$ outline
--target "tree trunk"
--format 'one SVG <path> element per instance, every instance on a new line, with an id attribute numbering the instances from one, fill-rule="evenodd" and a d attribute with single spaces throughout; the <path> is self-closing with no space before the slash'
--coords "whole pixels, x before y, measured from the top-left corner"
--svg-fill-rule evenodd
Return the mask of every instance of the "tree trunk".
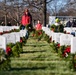
<path id="1" fill-rule="evenodd" d="M 7 26 L 7 14 L 5 14 L 5 26 Z"/>
<path id="2" fill-rule="evenodd" d="M 43 25 L 46 26 L 46 0 L 44 0 L 44 1 L 43 5 L 44 3 L 43 14 Z"/>
<path id="3" fill-rule="evenodd" d="M 6 0 L 4 0 L 5 4 L 4 10 L 5 12 L 5 24 L 7 27 L 7 14 L 6 9 L 7 11 L 6 6 Z"/>

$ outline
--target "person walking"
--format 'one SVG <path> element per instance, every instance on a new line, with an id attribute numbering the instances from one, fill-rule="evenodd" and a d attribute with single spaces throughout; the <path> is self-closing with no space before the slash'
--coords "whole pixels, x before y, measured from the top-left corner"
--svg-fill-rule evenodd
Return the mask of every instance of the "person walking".
<path id="1" fill-rule="evenodd" d="M 30 31 L 31 29 L 32 31 L 32 16 L 27 8 L 26 10 L 25 8 L 24 13 L 22 16 L 21 23 L 21 28 L 23 31 L 26 27 L 27 31 L 26 36 L 24 36 L 28 39 Z"/>
<path id="2" fill-rule="evenodd" d="M 29 31 L 29 29 L 32 29 L 32 16 L 27 8 L 26 10 L 25 8 L 24 13 L 22 17 L 21 22 L 22 26 L 21 24 L 21 29 L 23 29 L 23 31 L 26 27 Z"/>

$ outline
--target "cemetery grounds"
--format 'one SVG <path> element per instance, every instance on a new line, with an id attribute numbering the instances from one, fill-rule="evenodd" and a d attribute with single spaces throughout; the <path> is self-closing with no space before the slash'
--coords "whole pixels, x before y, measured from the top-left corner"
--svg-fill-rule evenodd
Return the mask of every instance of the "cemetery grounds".
<path id="1" fill-rule="evenodd" d="M 11 57 L 11 70 L 7 71 L 2 71 L 1 70 L 0 75 L 76 75 L 76 72 L 73 71 L 69 69 L 68 65 L 69 61 L 66 62 L 66 61 L 59 57 L 57 53 L 52 49 L 51 45 L 44 40 L 43 39 L 40 41 L 39 41 L 30 35 L 30 36 L 27 41 L 27 42 L 23 48 L 23 53 L 20 54 L 20 57 L 14 57 L 16 58 Z"/>

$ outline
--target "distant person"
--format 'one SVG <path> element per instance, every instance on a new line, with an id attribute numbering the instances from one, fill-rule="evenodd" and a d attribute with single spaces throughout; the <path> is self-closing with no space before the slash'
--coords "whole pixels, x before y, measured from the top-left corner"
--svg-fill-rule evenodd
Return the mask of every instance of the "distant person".
<path id="1" fill-rule="evenodd" d="M 75 23 L 74 22 L 75 26 L 76 28 L 76 20 L 74 21 Z"/>
<path id="2" fill-rule="evenodd" d="M 73 20 L 72 23 L 72 27 L 76 27 L 76 20 Z"/>
<path id="3" fill-rule="evenodd" d="M 64 32 L 64 28 L 63 24 L 60 24 L 58 27 L 58 31 L 60 32 Z"/>
<path id="4" fill-rule="evenodd" d="M 9 23 L 8 21 L 7 26 L 12 26 L 10 21 Z"/>
<path id="5" fill-rule="evenodd" d="M 5 26 L 5 23 L 3 22 L 0 24 L 3 26 Z"/>
<path id="6" fill-rule="evenodd" d="M 76 20 L 73 20 L 72 23 L 72 27 L 76 27 Z M 75 32 L 71 32 L 72 35 L 75 36 L 76 36 L 76 30 Z"/>
<path id="7" fill-rule="evenodd" d="M 37 41 L 41 40 L 42 36 L 40 36 L 42 33 L 42 25 L 39 19 L 38 22 L 35 27 L 36 32 L 35 30 L 36 38 L 39 40 Z"/>
<path id="8" fill-rule="evenodd" d="M 21 20 L 22 28 L 23 29 L 27 28 L 27 27 L 31 29 L 32 29 L 32 17 L 28 9 L 25 9 L 24 11 L 24 15 L 23 15 Z"/>
<path id="9" fill-rule="evenodd" d="M 72 26 L 72 22 L 69 20 L 66 24 L 65 28 L 66 27 L 71 27 Z"/>
<path id="10" fill-rule="evenodd" d="M 42 23 L 41 25 L 40 20 L 38 20 L 38 22 L 35 27 L 36 30 L 42 30 Z"/>
<path id="11" fill-rule="evenodd" d="M 59 32 L 59 28 L 58 28 L 60 24 L 60 20 L 61 19 L 57 18 L 55 20 L 55 30 L 53 31 L 58 32 Z"/>
<path id="12" fill-rule="evenodd" d="M 64 27 L 62 23 L 61 25 L 61 22 L 59 18 L 56 18 L 55 23 L 55 32 L 63 32 L 64 31 Z"/>

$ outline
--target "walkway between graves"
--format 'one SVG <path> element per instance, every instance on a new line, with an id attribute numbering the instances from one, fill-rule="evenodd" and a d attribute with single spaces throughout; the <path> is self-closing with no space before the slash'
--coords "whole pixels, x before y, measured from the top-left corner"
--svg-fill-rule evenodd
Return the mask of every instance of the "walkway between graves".
<path id="1" fill-rule="evenodd" d="M 19 58 L 10 58 L 12 59 L 11 62 L 11 67 L 12 67 L 11 71 L 5 71 L 3 75 L 75 75 L 76 73 L 75 73 L 71 71 L 70 70 L 68 67 L 68 62 L 65 61 L 60 58 L 57 54 L 58 53 L 55 53 L 47 42 L 43 40 L 39 41 L 38 41 L 33 37 L 29 37 L 29 39 L 28 39 L 26 44 L 23 48 L 23 52 L 20 56 Z"/>

